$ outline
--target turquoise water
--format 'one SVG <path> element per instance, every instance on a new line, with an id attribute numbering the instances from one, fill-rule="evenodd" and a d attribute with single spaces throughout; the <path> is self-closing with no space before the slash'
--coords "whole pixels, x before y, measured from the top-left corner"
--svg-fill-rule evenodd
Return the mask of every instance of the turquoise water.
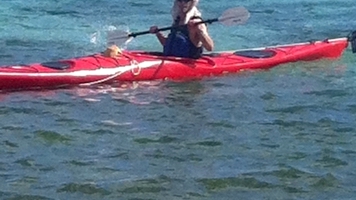
<path id="1" fill-rule="evenodd" d="M 233 75 L 179 83 L 169 82 L 148 82 L 55 90 L 0 93 L 0 199 L 221 199 L 353 199 L 356 195 L 355 151 L 356 122 L 356 58 L 348 48 L 342 57 L 335 61 L 300 62 L 284 65 L 267 71 L 247 72 Z M 84 55 L 104 50 L 105 44 L 105 30 L 112 26 L 133 31 L 146 31 L 151 25 L 166 26 L 170 24 L 170 1 L 160 0 L 149 2 L 142 0 L 117 2 L 106 0 L 90 1 L 54 0 L 2 0 L 0 4 L 0 65 L 39 62 Z M 227 8 L 243 5 L 252 13 L 247 25 L 227 27 L 220 24 L 209 25 L 209 31 L 214 39 L 216 51 L 300 42 L 318 39 L 343 37 L 356 28 L 355 14 L 356 6 L 352 0 L 329 1 L 325 0 L 303 1 L 245 1 L 233 2 L 225 0 L 217 1 L 202 0 L 200 6 L 205 18 L 216 18 Z M 152 35 L 136 37 L 126 48 L 130 49 L 161 50 L 160 45 Z M 99 35 L 96 44 L 90 41 L 93 34 Z"/>

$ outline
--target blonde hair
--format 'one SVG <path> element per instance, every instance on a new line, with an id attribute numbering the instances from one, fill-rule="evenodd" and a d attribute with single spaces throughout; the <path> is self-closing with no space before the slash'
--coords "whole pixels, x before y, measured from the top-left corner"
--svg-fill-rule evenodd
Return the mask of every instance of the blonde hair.
<path id="1" fill-rule="evenodd" d="M 197 7 L 199 0 L 191 0 L 194 2 L 191 5 L 191 6 L 185 16 L 185 24 L 188 23 L 189 19 L 194 16 L 201 16 L 201 12 L 199 11 Z M 178 16 L 182 17 L 181 15 L 181 11 L 179 7 L 178 2 L 177 0 L 174 0 L 174 3 L 171 12 L 173 20 L 176 20 Z"/>

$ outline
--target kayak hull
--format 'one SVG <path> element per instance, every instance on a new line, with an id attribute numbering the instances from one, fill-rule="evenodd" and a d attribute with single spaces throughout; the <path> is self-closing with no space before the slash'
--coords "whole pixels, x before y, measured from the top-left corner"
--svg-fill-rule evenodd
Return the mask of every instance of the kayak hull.
<path id="1" fill-rule="evenodd" d="M 109 83 L 113 81 L 138 81 L 161 80 L 176 80 L 197 79 L 209 76 L 216 76 L 249 70 L 268 69 L 286 63 L 301 61 L 311 61 L 325 58 L 328 59 L 336 59 L 340 57 L 349 44 L 347 38 L 336 39 L 304 43 L 293 44 L 233 51 L 218 52 L 207 54 L 198 59 L 192 59 L 172 57 L 164 57 L 160 53 L 137 51 L 124 51 L 123 55 L 117 58 L 111 58 L 98 54 L 91 55 L 77 58 L 61 60 L 55 62 L 39 63 L 27 65 L 5 66 L 0 67 L 0 90 L 15 90 L 66 87 L 80 85 L 90 85 L 102 83 Z"/>

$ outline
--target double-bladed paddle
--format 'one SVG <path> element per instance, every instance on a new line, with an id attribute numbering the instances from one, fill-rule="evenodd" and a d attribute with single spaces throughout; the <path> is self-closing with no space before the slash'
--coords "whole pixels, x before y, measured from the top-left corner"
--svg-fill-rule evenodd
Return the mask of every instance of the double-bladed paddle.
<path id="1" fill-rule="evenodd" d="M 205 20 L 200 22 L 198 22 L 198 24 L 203 23 L 207 23 L 209 24 L 215 22 L 219 22 L 224 25 L 229 26 L 236 25 L 240 25 L 246 23 L 250 16 L 250 14 L 246 8 L 242 7 L 236 7 L 225 10 L 221 16 L 217 18 Z M 142 35 L 149 34 L 150 32 L 151 31 L 146 31 L 131 33 L 125 32 L 127 31 L 117 30 L 112 30 L 107 32 L 107 44 L 110 45 L 116 44 L 117 45 L 127 44 L 133 38 L 137 36 Z M 159 28 L 158 31 L 163 31 L 170 30 L 176 26 L 171 26 L 169 27 Z"/>

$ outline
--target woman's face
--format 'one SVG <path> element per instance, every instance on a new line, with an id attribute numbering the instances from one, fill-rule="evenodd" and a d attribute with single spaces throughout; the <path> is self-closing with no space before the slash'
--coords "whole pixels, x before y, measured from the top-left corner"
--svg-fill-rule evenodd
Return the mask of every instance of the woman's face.
<path id="1" fill-rule="evenodd" d="M 176 0 L 178 3 L 180 9 L 183 13 L 187 13 L 192 7 L 193 3 L 193 0 Z"/>

